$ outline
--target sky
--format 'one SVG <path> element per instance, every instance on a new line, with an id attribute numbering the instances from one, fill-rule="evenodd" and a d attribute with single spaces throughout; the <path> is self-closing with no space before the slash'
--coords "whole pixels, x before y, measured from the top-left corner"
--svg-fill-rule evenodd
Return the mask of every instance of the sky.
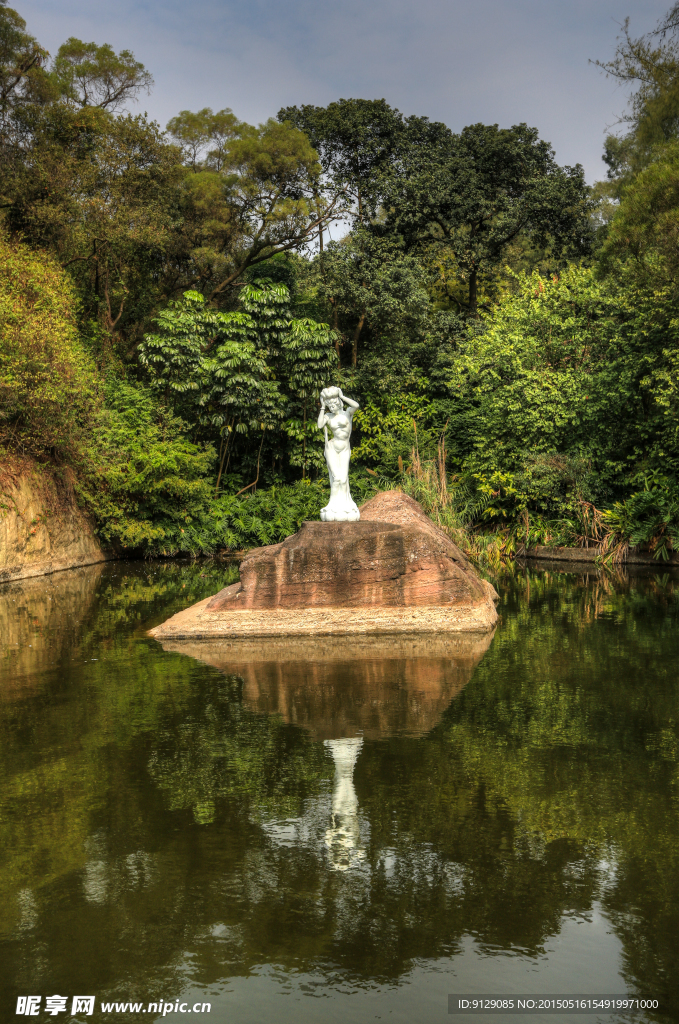
<path id="1" fill-rule="evenodd" d="M 109 5 L 87 0 L 9 0 L 27 22 L 27 28 L 53 54 L 68 36 L 130 49 L 155 77 L 154 90 L 132 109 L 146 112 L 163 125 L 182 109 L 231 107 L 240 119 L 256 124 L 274 115 L 284 105 L 310 103 L 322 106 L 338 98 L 382 98 L 405 114 L 424 115 L 457 131 L 467 124 L 482 122 L 506 127 L 525 121 L 553 145 L 559 164 L 583 164 L 589 183 L 606 176 L 601 156 L 604 136 L 626 107 L 627 93 L 588 61 L 611 59 L 625 17 L 634 36 L 650 31 L 671 5 L 671 0 L 119 0 Z"/>

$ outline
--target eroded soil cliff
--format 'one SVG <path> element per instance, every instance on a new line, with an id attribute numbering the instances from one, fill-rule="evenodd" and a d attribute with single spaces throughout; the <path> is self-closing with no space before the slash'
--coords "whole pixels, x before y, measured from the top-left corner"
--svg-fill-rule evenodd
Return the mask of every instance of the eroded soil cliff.
<path id="1" fill-rule="evenodd" d="M 102 562 L 113 556 L 102 547 L 95 535 L 92 525 L 78 507 L 69 476 L 65 475 L 61 478 L 31 462 L 0 464 L 0 582 L 48 574 L 65 569 Z"/>

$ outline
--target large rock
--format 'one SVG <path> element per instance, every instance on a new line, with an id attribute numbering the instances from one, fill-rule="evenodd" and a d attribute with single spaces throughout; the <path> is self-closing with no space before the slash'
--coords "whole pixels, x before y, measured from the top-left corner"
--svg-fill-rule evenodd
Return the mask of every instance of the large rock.
<path id="1" fill-rule="evenodd" d="M 417 526 L 431 538 L 433 543 L 442 544 L 450 551 L 457 562 L 471 568 L 471 564 L 458 546 L 454 544 L 448 535 L 428 517 L 419 503 L 410 496 L 399 490 L 381 491 L 360 507 L 361 521 L 378 521 L 404 527 Z"/>
<path id="2" fill-rule="evenodd" d="M 472 604 L 486 599 L 483 583 L 449 540 L 433 536 L 418 525 L 399 526 L 384 522 L 362 521 L 355 523 L 333 523 L 305 522 L 299 532 L 281 543 L 251 552 L 241 563 L 241 583 L 224 590 L 213 598 L 207 609 L 212 612 L 228 609 L 274 609 L 386 607 L 417 607 L 456 604 Z"/>
<path id="3" fill-rule="evenodd" d="M 281 543 L 252 551 L 241 563 L 241 581 L 169 620 L 152 632 L 156 637 L 203 636 L 268 636 L 302 634 L 385 633 L 418 631 L 435 632 L 488 631 L 497 621 L 493 588 L 480 578 L 457 546 L 425 516 L 417 504 L 399 492 L 386 492 L 364 506 L 360 523 L 304 523 L 299 532 Z M 376 517 L 394 516 L 396 522 Z"/>

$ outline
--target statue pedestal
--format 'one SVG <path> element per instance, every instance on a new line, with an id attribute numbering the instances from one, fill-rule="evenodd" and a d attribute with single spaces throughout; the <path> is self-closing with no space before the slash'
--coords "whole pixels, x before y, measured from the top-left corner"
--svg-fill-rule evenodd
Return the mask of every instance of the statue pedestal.
<path id="1" fill-rule="evenodd" d="M 355 511 L 331 511 L 326 508 L 321 510 L 320 516 L 321 522 L 358 522 L 360 519 L 360 512 L 357 507 Z"/>

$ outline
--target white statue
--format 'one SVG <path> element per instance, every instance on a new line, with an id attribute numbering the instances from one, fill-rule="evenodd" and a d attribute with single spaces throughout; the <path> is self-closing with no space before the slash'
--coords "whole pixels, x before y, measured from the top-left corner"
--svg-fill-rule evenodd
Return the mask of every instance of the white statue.
<path id="1" fill-rule="evenodd" d="M 318 419 L 318 427 L 325 430 L 325 457 L 328 468 L 330 484 L 330 499 L 327 506 L 321 510 L 321 520 L 325 522 L 340 521 L 359 521 L 360 512 L 351 496 L 349 488 L 349 465 L 351 453 L 349 439 L 351 434 L 353 414 L 360 404 L 342 395 L 341 389 L 337 387 L 324 388 L 320 395 L 321 409 Z M 328 438 L 328 425 L 333 433 L 332 439 Z"/>

